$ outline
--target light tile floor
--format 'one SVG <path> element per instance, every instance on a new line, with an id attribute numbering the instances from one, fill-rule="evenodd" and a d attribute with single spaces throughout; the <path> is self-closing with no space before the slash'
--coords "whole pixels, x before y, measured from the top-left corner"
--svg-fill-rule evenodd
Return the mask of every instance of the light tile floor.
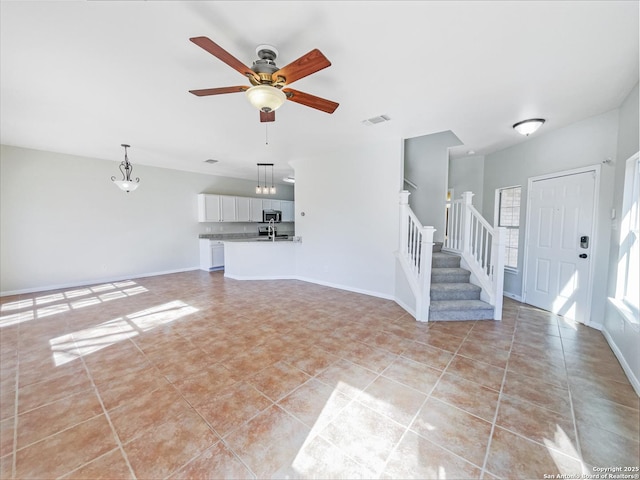
<path id="1" fill-rule="evenodd" d="M 637 467 L 639 462 L 639 400 L 601 333 L 523 304 L 505 300 L 503 322 L 481 321 L 418 323 L 393 302 L 297 281 L 242 282 L 225 279 L 221 273 L 189 272 L 1 299 L 0 477 L 5 478 L 295 478 L 541 478 L 545 475 L 593 473 L 592 467 Z"/>

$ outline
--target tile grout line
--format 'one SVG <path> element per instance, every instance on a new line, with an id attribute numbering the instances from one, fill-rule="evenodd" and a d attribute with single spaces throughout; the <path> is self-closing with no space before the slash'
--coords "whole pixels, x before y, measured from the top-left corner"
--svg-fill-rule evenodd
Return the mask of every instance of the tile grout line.
<path id="1" fill-rule="evenodd" d="M 209 422 L 198 410 L 166 376 L 159 370 L 155 364 L 144 351 L 135 341 L 130 341 L 134 346 L 143 356 L 159 373 L 176 392 L 183 399 L 214 433 L 219 438 L 218 442 L 208 446 L 207 448 L 190 459 L 169 474 L 167 478 L 176 473 L 194 461 L 203 453 L 219 442 L 222 442 L 225 447 L 231 452 L 234 457 L 238 459 L 243 466 L 256 478 L 258 478 L 253 471 L 228 444 L 225 439 Z M 266 410 L 265 408 L 253 416 L 241 425 L 226 434 L 227 435 L 243 426 L 262 412 Z M 184 338 L 197 348 L 189 339 L 178 333 L 180 337 Z M 245 381 L 241 379 L 233 383 L 233 385 Z M 254 389 L 253 385 L 248 384 Z M 224 365 L 219 363 L 224 367 Z"/>
<path id="2" fill-rule="evenodd" d="M 94 390 L 113 435 L 117 445 L 124 459 L 133 479 L 138 479 L 130 463 L 127 455 L 123 447 L 123 445 L 108 413 L 92 375 L 82 355 L 80 355 L 80 358 Z M 76 349 L 78 348 L 75 337 L 72 337 Z M 94 458 L 90 461 L 96 460 Z"/>
<path id="3" fill-rule="evenodd" d="M 411 429 L 411 426 L 432 395 L 446 371 L 460 349 L 462 345 L 466 340 L 475 325 L 477 321 L 474 321 L 474 323 L 458 346 L 458 347 L 451 357 L 447 364 L 441 372 L 436 381 L 420 406 L 408 424 L 400 438 L 387 457 L 383 468 L 380 473 L 382 474 L 386 468 L 391 457 Z M 444 447 L 428 439 L 426 440 L 440 448 L 441 448 L 470 464 L 475 465 L 464 458 Z M 422 439 L 422 436 L 418 434 Z"/>
<path id="4" fill-rule="evenodd" d="M 505 384 L 508 371 L 508 368 L 516 332 L 518 328 L 518 321 L 520 314 L 520 309 L 518 306 L 518 312 L 515 319 L 515 327 L 512 334 L 510 346 L 506 364 L 505 363 L 503 378 L 501 384 L 493 420 L 491 423 L 491 427 L 486 449 L 485 456 L 481 471 L 481 480 L 487 472 L 486 467 L 488 461 L 493 435 L 495 430 L 498 413 L 503 394 Z"/>
<path id="5" fill-rule="evenodd" d="M 558 325 L 560 336 L 560 341 L 562 348 L 563 361 L 564 365 L 565 376 L 567 383 L 567 389 L 569 397 L 569 401 L 571 409 L 571 416 L 573 421 L 575 438 L 576 440 L 576 448 L 580 463 L 581 463 L 582 472 L 585 474 L 592 473 L 586 467 L 583 457 L 579 435 L 578 434 L 577 423 L 573 401 L 572 389 L 571 384 L 569 380 L 569 373 L 567 367 L 567 362 L 565 356 L 565 350 L 564 343 L 561 330 Z"/>

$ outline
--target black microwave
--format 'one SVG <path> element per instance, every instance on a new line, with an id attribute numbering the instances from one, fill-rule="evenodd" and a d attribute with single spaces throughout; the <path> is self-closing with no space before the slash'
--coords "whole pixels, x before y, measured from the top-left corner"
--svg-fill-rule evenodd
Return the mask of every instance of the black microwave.
<path id="1" fill-rule="evenodd" d="M 270 209 L 268 210 L 263 210 L 263 222 L 266 223 L 271 221 L 272 219 L 275 223 L 279 223 L 281 222 L 281 218 L 282 212 L 278 210 L 274 210 Z"/>

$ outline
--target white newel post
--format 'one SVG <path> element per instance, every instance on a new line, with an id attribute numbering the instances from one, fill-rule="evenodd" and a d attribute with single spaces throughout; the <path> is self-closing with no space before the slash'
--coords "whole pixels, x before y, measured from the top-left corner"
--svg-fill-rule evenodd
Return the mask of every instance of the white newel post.
<path id="1" fill-rule="evenodd" d="M 408 243 L 408 230 L 409 208 L 409 201 L 408 201 L 410 193 L 409 191 L 404 190 L 400 192 L 400 199 L 399 203 L 400 207 L 400 251 L 401 255 L 406 256 L 408 252 L 407 253 Z"/>
<path id="2" fill-rule="evenodd" d="M 469 191 L 467 191 L 462 194 L 462 232 L 462 243 L 461 248 L 462 252 L 469 254 L 471 251 L 471 214 L 469 208 L 472 204 L 472 198 L 474 194 Z"/>
<path id="3" fill-rule="evenodd" d="M 431 270 L 433 247 L 433 240 L 436 229 L 431 226 L 422 227 L 421 234 L 420 267 L 420 296 L 417 303 L 417 320 L 423 322 L 427 322 L 429 318 L 430 296 Z"/>
<path id="4" fill-rule="evenodd" d="M 502 320 L 503 292 L 504 274 L 506 234 L 506 227 L 497 227 L 493 236 L 492 247 L 491 245 L 492 252 L 493 290 L 495 298 L 494 301 L 494 320 Z"/>

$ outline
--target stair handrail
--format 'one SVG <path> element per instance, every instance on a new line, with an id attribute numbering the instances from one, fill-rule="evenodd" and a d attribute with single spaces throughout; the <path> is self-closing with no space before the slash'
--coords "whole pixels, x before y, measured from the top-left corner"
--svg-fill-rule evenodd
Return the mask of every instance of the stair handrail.
<path id="1" fill-rule="evenodd" d="M 428 321 L 430 301 L 431 269 L 435 228 L 431 226 L 423 226 L 410 207 L 408 200 L 410 192 L 403 190 L 400 194 L 400 246 L 399 253 L 405 270 L 410 277 L 411 283 L 415 289 L 416 303 L 416 321 Z"/>
<path id="2" fill-rule="evenodd" d="M 448 211 L 447 224 L 447 234 L 442 250 L 454 252 L 460 255 L 486 295 L 488 303 L 494 307 L 494 319 L 501 320 L 502 308 L 506 231 L 505 227 L 494 227 L 479 213 L 472 204 L 473 193 L 468 191 L 462 194 L 461 199 L 450 202 Z"/>

